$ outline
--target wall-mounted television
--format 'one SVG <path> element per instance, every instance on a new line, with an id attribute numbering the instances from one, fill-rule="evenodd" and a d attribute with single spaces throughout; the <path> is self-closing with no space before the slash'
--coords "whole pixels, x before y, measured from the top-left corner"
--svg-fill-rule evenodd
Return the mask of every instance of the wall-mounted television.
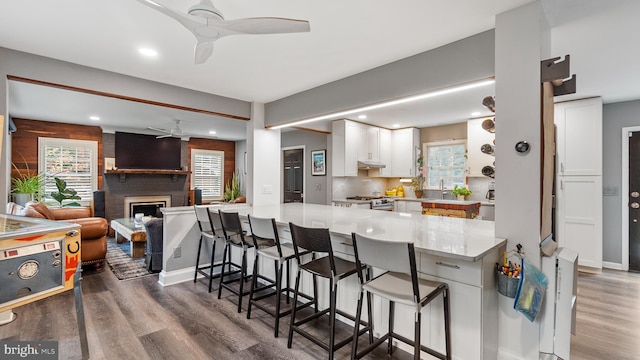
<path id="1" fill-rule="evenodd" d="M 160 169 L 177 170 L 181 169 L 181 139 L 173 137 L 159 138 L 153 135 L 148 135 L 120 132 L 115 132 L 115 164 L 118 169 Z"/>

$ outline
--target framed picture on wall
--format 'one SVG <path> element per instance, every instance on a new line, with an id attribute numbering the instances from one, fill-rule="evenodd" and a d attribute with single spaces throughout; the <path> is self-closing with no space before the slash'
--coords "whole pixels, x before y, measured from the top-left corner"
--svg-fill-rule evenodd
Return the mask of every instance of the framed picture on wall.
<path id="1" fill-rule="evenodd" d="M 311 152 L 312 164 L 312 175 L 317 176 L 326 176 L 326 150 L 324 149 L 322 150 L 316 150 Z"/>
<path id="2" fill-rule="evenodd" d="M 109 157 L 105 157 L 104 160 L 104 170 L 114 170 L 115 168 L 115 158 Z"/>

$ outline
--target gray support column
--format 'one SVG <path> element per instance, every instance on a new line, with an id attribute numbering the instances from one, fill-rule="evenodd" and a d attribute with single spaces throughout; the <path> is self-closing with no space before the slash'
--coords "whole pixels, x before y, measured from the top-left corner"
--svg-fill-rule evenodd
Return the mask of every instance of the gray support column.
<path id="1" fill-rule="evenodd" d="M 281 130 L 272 130 L 264 128 L 264 121 L 265 117 L 264 104 L 260 103 L 252 103 L 251 108 L 251 119 L 247 124 L 247 154 L 248 171 L 246 179 L 247 181 L 247 202 L 253 205 L 278 204 L 281 200 L 281 155 L 280 151 L 281 145 Z"/>

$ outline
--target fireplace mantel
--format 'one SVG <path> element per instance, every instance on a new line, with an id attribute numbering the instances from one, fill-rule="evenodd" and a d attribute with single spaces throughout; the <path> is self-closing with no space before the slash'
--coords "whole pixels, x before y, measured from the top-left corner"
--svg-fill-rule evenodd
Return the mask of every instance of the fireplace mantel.
<path id="1" fill-rule="evenodd" d="M 182 175 L 187 176 L 191 172 L 184 170 L 177 170 L 155 169 L 117 169 L 115 170 L 105 170 L 105 175 L 120 175 L 120 182 L 126 182 L 126 175 L 171 175 L 173 182 L 177 181 L 177 176 Z"/>

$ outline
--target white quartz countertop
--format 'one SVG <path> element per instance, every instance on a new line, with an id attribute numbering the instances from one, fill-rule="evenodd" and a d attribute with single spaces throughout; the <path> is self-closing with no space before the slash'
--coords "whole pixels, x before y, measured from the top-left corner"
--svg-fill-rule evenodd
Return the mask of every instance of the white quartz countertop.
<path id="1" fill-rule="evenodd" d="M 348 208 L 323 205 L 296 203 L 253 206 L 247 205 L 209 205 L 214 208 L 221 208 L 225 211 L 236 211 L 242 216 L 250 215 L 256 217 L 275 218 L 277 223 L 286 225 L 290 222 L 301 226 L 330 228 L 331 233 L 349 238 L 353 232 L 377 239 L 405 241 L 413 241 L 417 251 L 441 256 L 469 261 L 476 261 L 492 250 L 506 243 L 505 239 L 496 238 L 492 221 L 433 216 L 355 208 Z"/>

